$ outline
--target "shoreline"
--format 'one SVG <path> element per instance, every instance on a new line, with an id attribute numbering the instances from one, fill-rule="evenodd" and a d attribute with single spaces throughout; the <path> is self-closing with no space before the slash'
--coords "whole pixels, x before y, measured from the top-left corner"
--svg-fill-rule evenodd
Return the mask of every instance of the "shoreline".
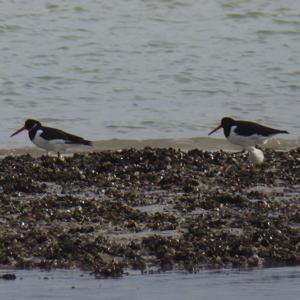
<path id="1" fill-rule="evenodd" d="M 195 272 L 203 268 L 242 267 L 263 267 L 281 265 L 300 265 L 300 251 L 300 148 L 282 152 L 265 149 L 266 162 L 260 166 L 249 166 L 247 154 L 222 152 L 209 152 L 195 149 L 183 151 L 171 148 L 147 148 L 95 152 L 68 156 L 61 160 L 54 157 L 22 155 L 18 156 L 7 156 L 0 160 L 0 221 L 2 225 L 0 233 L 0 263 L 3 267 L 24 268 L 78 268 L 91 271 L 98 277 L 119 277 L 128 269 L 136 269 L 144 273 L 155 271 L 180 270 Z"/>
<path id="2" fill-rule="evenodd" d="M 146 139 L 142 140 L 138 139 L 114 139 L 93 141 L 93 147 L 77 147 L 71 148 L 64 154 L 69 156 L 75 153 L 83 153 L 107 151 L 116 151 L 122 149 L 142 149 L 146 147 L 159 148 L 173 148 L 188 151 L 194 149 L 200 149 L 204 151 L 217 151 L 221 150 L 230 152 L 241 151 L 241 148 L 228 142 L 225 138 L 199 137 L 193 137 L 189 138 L 170 138 Z M 281 138 L 271 138 L 261 147 L 264 149 L 271 149 L 281 151 L 288 151 L 300 147 L 300 139 L 298 138 L 291 139 Z M 17 148 L 11 147 L 0 149 L 0 159 L 8 155 L 20 155 L 29 154 L 35 156 L 45 155 L 45 151 L 36 147 L 28 140 L 26 146 Z"/>

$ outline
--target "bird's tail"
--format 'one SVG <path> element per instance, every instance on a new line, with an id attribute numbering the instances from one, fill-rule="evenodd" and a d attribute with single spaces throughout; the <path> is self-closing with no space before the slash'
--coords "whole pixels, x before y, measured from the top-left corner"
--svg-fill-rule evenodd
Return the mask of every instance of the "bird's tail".
<path id="1" fill-rule="evenodd" d="M 92 146 L 93 146 L 93 145 L 92 141 L 84 140 L 82 142 L 83 145 Z"/>
<path id="2" fill-rule="evenodd" d="M 284 130 L 280 130 L 279 134 L 280 133 L 285 134 L 289 134 L 289 132 Z"/>

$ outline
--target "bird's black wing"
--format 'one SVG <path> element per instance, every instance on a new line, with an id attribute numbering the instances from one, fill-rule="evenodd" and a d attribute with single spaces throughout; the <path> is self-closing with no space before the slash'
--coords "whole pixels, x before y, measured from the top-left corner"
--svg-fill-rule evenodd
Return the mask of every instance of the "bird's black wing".
<path id="1" fill-rule="evenodd" d="M 70 134 L 59 129 L 48 127 L 42 127 L 42 131 L 44 131 L 39 135 L 43 138 L 50 141 L 51 140 L 56 140 L 54 139 L 62 140 L 66 140 L 64 141 L 68 144 L 77 144 L 92 145 L 92 142 L 84 139 L 81 137 L 71 134 Z"/>
<path id="2" fill-rule="evenodd" d="M 268 137 L 269 136 L 276 134 L 284 133 L 288 133 L 288 132 L 284 130 L 280 130 L 264 126 L 253 122 L 243 121 L 237 121 L 237 126 L 234 131 L 238 134 L 242 136 L 249 136 L 257 134 L 260 135 Z"/>

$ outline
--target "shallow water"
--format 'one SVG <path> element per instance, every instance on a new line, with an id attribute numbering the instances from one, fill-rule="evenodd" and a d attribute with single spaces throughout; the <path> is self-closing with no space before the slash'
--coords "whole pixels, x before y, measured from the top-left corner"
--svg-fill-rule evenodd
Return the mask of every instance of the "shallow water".
<path id="1" fill-rule="evenodd" d="M 18 278 L 13 281 L 6 281 L 0 280 L 0 298 L 8 300 L 20 299 L 20 295 L 23 300 L 42 299 L 78 300 L 86 298 L 91 299 L 142 299 L 146 300 L 155 298 L 164 300 L 189 299 L 218 299 L 229 300 L 236 299 L 255 300 L 278 299 L 293 300 L 298 299 L 300 291 L 299 283 L 300 277 L 300 267 L 284 267 L 282 268 L 273 268 L 246 270 L 206 270 L 196 274 L 178 273 L 169 273 L 146 275 L 132 274 L 121 279 L 96 279 L 88 274 L 76 270 L 70 271 L 66 270 L 46 272 L 21 270 L 15 272 Z"/>
<path id="2" fill-rule="evenodd" d="M 49 1 L 23 0 L 19 1 L 1 1 L 0 32 L 1 39 L 0 76 L 1 129 L 0 134 L 0 149 L 20 148 L 31 145 L 26 134 L 8 138 L 13 131 L 21 126 L 26 118 L 37 118 L 49 126 L 58 127 L 97 141 L 116 139 L 124 140 L 181 139 L 206 136 L 210 129 L 218 123 L 221 117 L 226 115 L 261 122 L 267 125 L 282 128 L 291 132 L 289 139 L 297 139 L 300 135 L 299 119 L 300 115 L 299 103 L 300 77 L 299 67 L 300 55 L 300 2 L 293 0 L 280 1 L 168 0 L 97 1 L 93 0 L 80 1 L 55 0 Z M 223 137 L 221 132 L 215 137 Z"/>
<path id="3" fill-rule="evenodd" d="M 216 151 L 220 150 L 231 151 L 241 151 L 242 149 L 238 146 L 229 143 L 226 139 L 204 138 L 184 138 L 180 139 L 159 139 L 137 140 L 121 140 L 117 139 L 97 141 L 93 145 L 93 147 L 76 147 L 68 149 L 63 155 L 68 156 L 76 152 L 86 152 L 97 151 L 114 150 L 134 148 L 137 149 L 141 149 L 145 147 L 164 148 L 178 148 L 185 151 L 197 148 L 208 151 Z M 266 147 L 281 151 L 286 151 L 300 146 L 300 139 L 271 139 L 262 147 Z M 35 156 L 46 155 L 45 151 L 32 145 L 20 148 L 8 149 L 0 149 L 0 158 L 9 155 L 20 155 L 29 153 L 30 155 Z M 50 153 L 50 155 L 56 155 L 56 153 Z"/>

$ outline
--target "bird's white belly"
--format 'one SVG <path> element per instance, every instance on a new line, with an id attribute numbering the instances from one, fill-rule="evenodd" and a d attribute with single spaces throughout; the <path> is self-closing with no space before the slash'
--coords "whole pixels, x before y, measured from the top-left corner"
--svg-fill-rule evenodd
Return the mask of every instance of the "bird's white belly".
<path id="1" fill-rule="evenodd" d="M 232 144 L 234 144 L 242 146 L 244 148 L 246 148 L 257 145 L 258 144 L 262 144 L 266 142 L 268 138 L 260 135 L 255 134 L 250 136 L 241 136 L 235 133 L 233 129 L 233 127 L 230 134 L 227 138 Z"/>
<path id="2" fill-rule="evenodd" d="M 52 140 L 47 140 L 41 137 L 40 134 L 42 134 L 42 130 L 38 130 L 32 142 L 37 146 L 48 151 L 51 151 L 58 152 L 66 150 L 68 148 L 68 144 L 66 144 L 64 140 L 58 140 L 60 139 Z"/>

